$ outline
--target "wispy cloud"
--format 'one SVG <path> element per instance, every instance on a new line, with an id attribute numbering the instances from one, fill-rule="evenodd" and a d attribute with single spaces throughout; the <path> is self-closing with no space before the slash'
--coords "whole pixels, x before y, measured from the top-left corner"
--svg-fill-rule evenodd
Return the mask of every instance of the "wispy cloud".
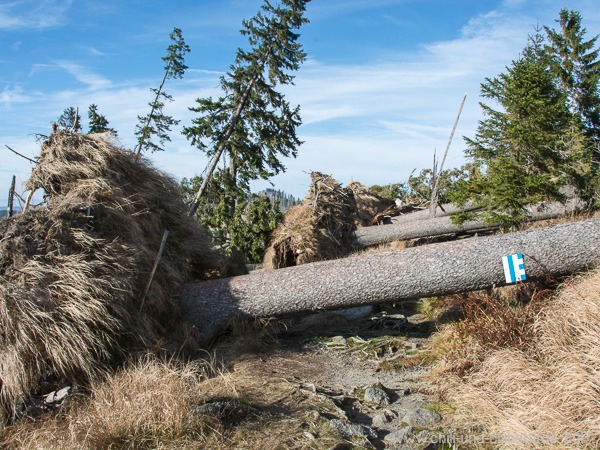
<path id="1" fill-rule="evenodd" d="M 0 104 L 6 109 L 10 109 L 14 103 L 25 103 L 30 101 L 31 97 L 24 94 L 24 90 L 19 86 L 6 86 L 0 94 Z"/>
<path id="2" fill-rule="evenodd" d="M 105 53 L 93 47 L 85 47 L 85 48 L 90 54 L 94 56 L 105 57 L 106 55 Z"/>
<path id="3" fill-rule="evenodd" d="M 0 4 L 0 29 L 6 30 L 25 29 L 42 29 L 62 26 L 66 24 L 66 14 L 74 0 L 17 0 Z"/>
<path id="4" fill-rule="evenodd" d="M 562 5 L 556 0 L 507 0 L 496 9 L 468 20 L 455 39 L 433 42 L 414 49 L 385 53 L 385 59 L 359 61 L 343 64 L 314 59 L 307 61 L 297 74 L 296 85 L 286 88 L 286 96 L 292 105 L 300 104 L 304 124 L 299 130 L 299 138 L 304 141 L 297 159 L 284 161 L 289 171 L 272 179 L 278 187 L 298 196 L 304 195 L 309 183 L 305 171 L 318 170 L 329 173 L 344 183 L 355 179 L 367 184 L 380 184 L 405 180 L 412 170 L 430 167 L 434 149 L 444 149 L 463 94 L 469 94 L 447 162 L 448 167 L 462 165 L 464 144 L 459 136 L 472 136 L 481 117 L 478 101 L 480 86 L 485 77 L 498 75 L 518 55 L 538 18 L 526 10 L 531 3 L 540 3 L 539 11 L 548 11 L 539 23 L 552 25 Z M 51 121 L 67 106 L 79 106 L 81 111 L 93 102 L 118 131 L 124 146 L 130 147 L 134 144 L 133 132 L 139 115 L 145 115 L 153 81 L 139 78 L 116 84 L 97 72 L 92 66 L 62 59 L 51 64 L 38 64 L 32 68 L 32 73 L 43 70 L 65 70 L 83 84 L 72 89 L 36 95 L 34 103 L 31 95 L 15 87 L 7 88 L 0 95 L 1 104 L 22 112 L 15 120 L 29 120 L 22 135 L 32 132 L 47 133 Z M 190 69 L 183 80 L 170 80 L 167 90 L 176 100 L 165 105 L 165 112 L 183 121 L 172 134 L 173 139 L 166 152 L 149 155 L 159 168 L 178 177 L 188 177 L 203 171 L 207 159 L 178 133 L 182 126 L 189 125 L 194 114 L 188 110 L 197 97 L 219 96 L 218 79 L 222 72 L 201 68 L 210 66 L 204 64 Z M 581 0 L 577 3 L 581 8 L 590 39 L 600 31 L 600 14 L 593 5 L 598 1 Z M 310 9 L 329 14 L 349 4 L 344 0 L 309 4 Z M 12 137 L 18 148 L 36 150 L 33 137 L 27 142 Z M 358 8 L 371 6 L 371 2 L 353 0 L 349 7 Z M 378 0 L 382 3 L 399 3 L 406 0 Z M 103 53 L 102 49 L 88 47 L 89 52 Z M 0 188 L 8 184 L 0 176 Z"/>
<path id="5" fill-rule="evenodd" d="M 93 89 L 107 88 L 112 84 L 110 80 L 91 71 L 91 69 L 71 61 L 65 60 L 56 60 L 56 65 L 69 73 L 76 78 L 76 80 L 84 84 Z"/>
<path id="6" fill-rule="evenodd" d="M 10 47 L 11 51 L 15 52 L 19 52 L 23 44 L 23 42 L 21 41 L 17 41 L 10 45 Z"/>

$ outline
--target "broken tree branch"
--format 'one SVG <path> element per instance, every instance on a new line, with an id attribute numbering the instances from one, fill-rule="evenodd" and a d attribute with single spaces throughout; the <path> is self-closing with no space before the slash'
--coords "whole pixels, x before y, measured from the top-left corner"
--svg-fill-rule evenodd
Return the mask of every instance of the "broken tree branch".
<path id="1" fill-rule="evenodd" d="M 13 175 L 8 195 L 7 216 L 10 217 L 14 216 L 13 215 L 14 209 L 14 201 L 15 191 L 16 181 L 16 177 L 17 176 Z"/>
<path id="2" fill-rule="evenodd" d="M 10 151 L 23 158 L 34 164 L 35 164 L 39 163 L 37 161 L 26 156 L 16 151 L 9 146 L 5 144 L 6 148 L 8 148 Z"/>
<path id="3" fill-rule="evenodd" d="M 435 162 L 435 155 L 434 158 L 434 166 L 432 175 L 434 182 L 432 189 L 430 208 L 430 217 L 436 217 L 436 213 L 438 205 L 438 191 L 446 158 L 455 132 L 464 106 L 467 96 L 466 92 L 463 97 L 462 101 L 449 138 L 439 169 L 436 174 L 437 165 Z"/>

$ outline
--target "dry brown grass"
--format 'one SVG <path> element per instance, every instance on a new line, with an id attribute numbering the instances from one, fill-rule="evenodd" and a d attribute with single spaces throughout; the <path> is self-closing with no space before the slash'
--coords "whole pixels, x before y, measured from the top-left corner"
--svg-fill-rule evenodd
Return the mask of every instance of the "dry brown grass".
<path id="1" fill-rule="evenodd" d="M 120 370 L 108 381 L 91 385 L 91 397 L 72 401 L 52 417 L 38 420 L 25 420 L 5 430 L 3 445 L 7 448 L 34 449 L 49 449 L 166 448 L 183 448 L 202 438 L 209 427 L 219 426 L 196 412 L 196 408 L 205 400 L 205 392 L 202 388 L 202 381 L 205 377 L 205 367 L 198 364 L 189 364 L 179 367 L 149 358 L 130 367 Z"/>
<path id="2" fill-rule="evenodd" d="M 373 193 L 369 188 L 358 182 L 352 182 L 346 186 L 353 192 L 357 207 L 357 218 L 356 222 L 357 226 L 369 226 L 373 224 L 373 220 L 376 215 L 394 204 L 394 202 L 383 198 Z"/>
<path id="3" fill-rule="evenodd" d="M 311 175 L 312 184 L 308 195 L 302 203 L 289 209 L 279 227 L 274 231 L 271 244 L 267 249 L 264 260 L 264 269 L 270 270 L 324 260 L 340 258 L 348 255 L 352 248 L 353 231 L 357 228 L 355 224 L 357 211 L 356 203 L 352 190 L 343 187 L 335 180 L 329 176 L 314 172 Z"/>
<path id="4" fill-rule="evenodd" d="M 19 402 L 37 387 L 39 382 L 49 374 L 67 378 L 72 383 L 83 383 L 105 375 L 125 353 L 146 348 L 177 350 L 189 345 L 190 350 L 195 349 L 188 328 L 180 317 L 173 295 L 186 277 L 202 277 L 219 266 L 220 262 L 207 236 L 188 218 L 175 182 L 154 169 L 146 162 L 136 163 L 133 154 L 115 148 L 98 136 L 77 134 L 61 131 L 51 135 L 42 146 L 40 159 L 29 181 L 29 188 L 45 190 L 49 197 L 48 204 L 0 221 L 0 409 L 11 415 Z M 165 227 L 172 233 L 148 296 L 143 296 Z"/>
<path id="5" fill-rule="evenodd" d="M 560 289 L 559 294 L 536 315 L 528 331 L 528 342 L 509 340 L 503 348 L 490 346 L 477 353 L 482 357 L 481 363 L 462 374 L 446 376 L 444 389 L 458 412 L 457 420 L 465 427 L 480 426 L 490 436 L 511 436 L 524 439 L 519 445 L 505 443 L 499 448 L 596 448 L 600 446 L 600 353 L 600 269 L 579 277 Z"/>
<path id="6" fill-rule="evenodd" d="M 288 362 L 284 359 L 275 361 L 272 366 L 252 358 L 231 359 L 232 371 L 215 373 L 214 363 L 173 364 L 148 357 L 119 371 L 107 381 L 92 384 L 89 396 L 73 399 L 53 415 L 29 420 L 24 418 L 0 432 L 0 447 L 10 449 L 135 449 L 157 449 L 302 448 L 319 448 L 323 445 L 336 443 L 340 439 L 328 425 L 328 421 L 311 414 L 320 408 L 335 408 L 333 403 L 301 388 L 301 384 L 281 377 L 274 371 Z M 305 430 L 319 436 L 319 443 L 306 437 Z"/>

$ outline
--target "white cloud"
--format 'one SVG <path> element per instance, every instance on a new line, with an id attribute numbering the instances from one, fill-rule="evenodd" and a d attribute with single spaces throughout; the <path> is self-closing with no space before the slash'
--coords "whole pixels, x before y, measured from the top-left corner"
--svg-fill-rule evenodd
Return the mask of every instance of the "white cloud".
<path id="1" fill-rule="evenodd" d="M 66 22 L 66 14 L 74 0 L 16 0 L 9 3 L 0 4 L 0 29 L 8 30 L 23 29 L 45 29 L 64 25 Z"/>
<path id="2" fill-rule="evenodd" d="M 518 1 L 508 0 L 499 8 L 472 19 L 465 25 L 457 39 L 430 43 L 409 53 L 388 54 L 385 61 L 356 62 L 342 65 L 313 60 L 307 61 L 297 74 L 296 85 L 285 88 L 291 105 L 300 104 L 304 125 L 297 131 L 305 144 L 300 148 L 298 158 L 285 161 L 288 171 L 271 180 L 277 187 L 298 196 L 304 196 L 309 184 L 307 171 L 316 170 L 328 173 L 345 183 L 356 179 L 368 185 L 404 181 L 413 169 L 430 168 L 434 149 L 440 153 L 445 148 L 463 93 L 469 94 L 448 158 L 447 167 L 456 167 L 464 162 L 462 135 L 472 136 L 481 116 L 478 104 L 480 84 L 486 77 L 496 76 L 515 58 L 526 43 L 527 34 L 532 32 L 537 17 L 523 8 L 539 0 Z M 67 106 L 79 106 L 81 111 L 94 102 L 118 132 L 124 145 L 131 148 L 134 144 L 133 132 L 139 115 L 146 114 L 152 83 L 146 80 L 132 80 L 122 84 L 115 83 L 89 68 L 71 61 L 60 61 L 53 65 L 37 65 L 31 71 L 64 69 L 85 85 L 79 89 L 52 93 L 26 93 L 13 86 L 0 94 L 1 103 L 14 109 L 16 117 L 26 117 L 26 132 L 47 132 L 51 121 Z M 165 106 L 165 112 L 182 120 L 165 152 L 149 155 L 159 168 L 178 177 L 188 177 L 205 170 L 206 158 L 177 133 L 182 127 L 190 124 L 193 114 L 188 109 L 197 97 L 218 96 L 218 78 L 221 72 L 192 67 L 183 80 L 170 80 L 165 89 L 176 101 Z M 593 3 L 585 0 L 579 3 L 589 35 L 593 37 L 600 29 L 600 14 L 594 10 Z M 551 24 L 561 6 L 554 1 L 538 10 L 548 11 L 539 23 Z M 27 139 L 12 139 L 16 146 L 34 154 L 37 147 L 32 137 Z M 20 162 L 5 166 L 23 170 L 21 177 L 28 173 L 28 166 Z M 9 181 L 0 172 L 0 192 Z M 344 3 L 337 1 L 326 8 L 330 12 Z M 258 182 L 253 185 L 259 189 L 269 184 Z M 36 108 L 25 102 L 34 99 Z"/>
<path id="3" fill-rule="evenodd" d="M 10 109 L 14 103 L 22 103 L 29 102 L 32 98 L 24 94 L 24 90 L 19 86 L 6 86 L 0 94 L 0 104 L 2 104 L 2 107 L 6 109 Z"/>
<path id="4" fill-rule="evenodd" d="M 70 61 L 60 60 L 55 62 L 57 66 L 65 70 L 76 78 L 80 82 L 93 89 L 108 88 L 111 84 L 110 80 L 100 75 L 93 73 L 89 68 Z"/>
<path id="5" fill-rule="evenodd" d="M 17 41 L 10 45 L 10 47 L 11 51 L 15 52 L 19 52 L 23 44 L 23 42 L 21 41 Z"/>

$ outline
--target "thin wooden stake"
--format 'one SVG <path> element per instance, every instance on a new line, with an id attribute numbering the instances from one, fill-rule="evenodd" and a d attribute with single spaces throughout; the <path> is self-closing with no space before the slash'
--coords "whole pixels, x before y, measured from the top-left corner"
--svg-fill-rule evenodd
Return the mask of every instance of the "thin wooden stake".
<path id="1" fill-rule="evenodd" d="M 459 119 L 461 114 L 467 97 L 467 93 L 465 93 L 462 100 L 461 104 L 450 135 L 438 172 L 435 178 L 435 183 L 432 189 L 431 201 L 430 206 L 430 217 L 435 217 L 438 203 L 438 190 L 441 177 L 447 155 L 455 132 L 458 124 Z"/>
<path id="2" fill-rule="evenodd" d="M 32 189 L 27 196 L 25 202 L 23 209 L 23 211 L 26 211 L 29 207 L 33 196 L 36 190 Z"/>
<path id="3" fill-rule="evenodd" d="M 8 195 L 8 204 L 7 211 L 8 217 L 12 217 L 13 215 L 13 206 L 15 191 L 16 180 L 16 176 L 14 175 L 13 175 L 11 184 Z"/>
<path id="4" fill-rule="evenodd" d="M 143 309 L 147 295 L 150 289 L 151 285 L 159 264 L 161 260 L 162 256 L 169 233 L 169 231 L 165 228 L 161 242 L 158 253 L 157 253 L 153 267 L 140 305 L 140 311 Z"/>

